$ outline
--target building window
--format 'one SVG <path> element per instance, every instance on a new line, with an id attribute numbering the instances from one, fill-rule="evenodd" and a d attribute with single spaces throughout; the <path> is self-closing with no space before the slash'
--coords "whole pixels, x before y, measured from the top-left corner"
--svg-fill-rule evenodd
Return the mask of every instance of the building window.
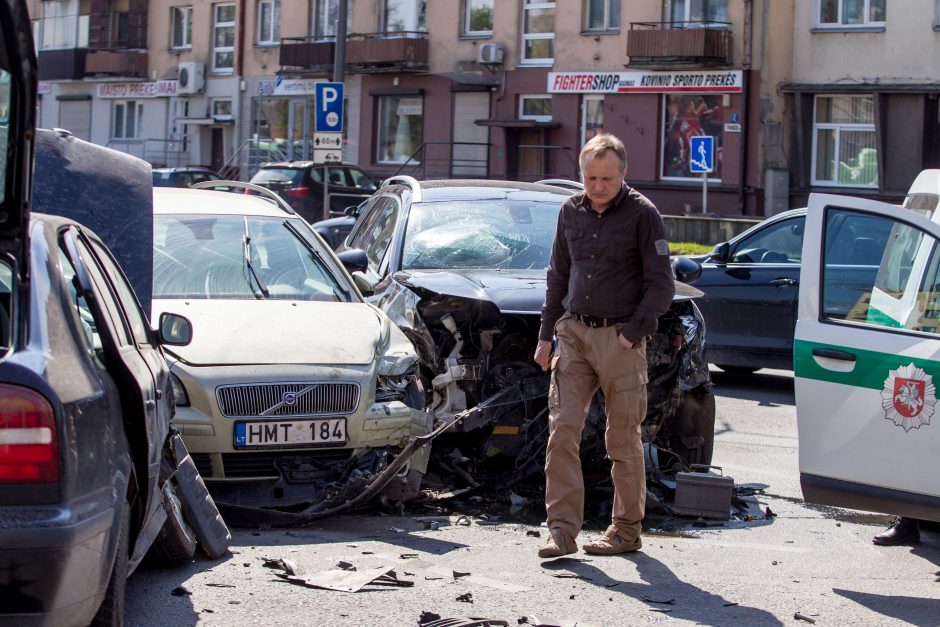
<path id="1" fill-rule="evenodd" d="M 463 26 L 462 30 L 462 34 L 466 36 L 488 36 L 492 34 L 493 24 L 493 20 L 494 0 L 464 0 Z"/>
<path id="2" fill-rule="evenodd" d="M 338 0 L 317 0 L 315 10 L 313 31 L 315 39 L 320 40 L 335 40 L 337 29 L 339 13 L 339 4 Z M 352 16 L 347 0 L 347 33 L 351 32 Z"/>
<path id="3" fill-rule="evenodd" d="M 669 5 L 669 21 L 674 22 L 719 22 L 724 23 L 728 22 L 727 5 L 727 0 L 672 0 Z"/>
<path id="4" fill-rule="evenodd" d="M 184 7 L 172 7 L 172 49 L 191 49 L 192 45 L 192 6 Z"/>
<path id="5" fill-rule="evenodd" d="M 604 31 L 619 30 L 620 26 L 620 0 L 586 0 L 586 30 L 593 31 Z"/>
<path id="6" fill-rule="evenodd" d="M 40 36 L 38 40 L 40 50 L 83 48 L 87 48 L 88 44 L 89 24 L 89 15 L 80 15 L 79 0 L 49 0 L 40 3 L 41 9 L 41 16 L 39 30 Z"/>
<path id="7" fill-rule="evenodd" d="M 141 137 L 141 127 L 143 115 L 143 104 L 134 100 L 115 102 L 113 112 L 113 117 L 114 121 L 112 138 L 116 139 L 137 139 Z"/>
<path id="8" fill-rule="evenodd" d="M 384 0 L 382 18 L 382 28 L 384 32 L 426 32 L 426 0 Z"/>
<path id="9" fill-rule="evenodd" d="M 280 0 L 259 0 L 258 5 L 258 24 L 257 43 L 260 45 L 274 45 L 279 43 L 280 35 Z"/>
<path id="10" fill-rule="evenodd" d="M 883 26 L 885 21 L 885 0 L 819 0 L 819 25 L 825 27 L 850 27 Z"/>
<path id="11" fill-rule="evenodd" d="M 541 122 L 550 122 L 552 119 L 552 107 L 550 95 L 519 95 L 519 119 L 530 120 Z"/>
<path id="12" fill-rule="evenodd" d="M 715 155 L 713 172 L 708 175 L 710 179 L 721 179 L 723 127 L 722 95 L 704 95 L 666 94 L 664 98 L 664 125 L 662 143 L 662 159 L 661 176 L 665 179 L 701 178 L 700 174 L 693 174 L 690 170 L 691 136 L 714 136 Z"/>
<path id="13" fill-rule="evenodd" d="M 552 64 L 554 56 L 555 2 L 541 2 L 534 0 L 524 0 L 523 10 L 522 47 L 521 63 L 537 65 Z"/>
<path id="14" fill-rule="evenodd" d="M 874 117 L 874 98 L 870 96 L 816 96 L 814 106 L 812 173 L 812 184 L 878 188 L 877 156 Z"/>
<path id="15" fill-rule="evenodd" d="M 585 95 L 582 106 L 581 144 L 582 146 L 590 139 L 604 131 L 604 99 L 603 95 Z"/>
<path id="16" fill-rule="evenodd" d="M 233 119 L 233 103 L 231 98 L 219 98 L 211 100 L 211 109 L 213 119 L 218 121 L 231 120 Z"/>
<path id="17" fill-rule="evenodd" d="M 232 73 L 234 68 L 235 22 L 236 4 L 231 3 L 213 5 L 214 24 L 213 29 L 213 71 L 219 73 Z"/>
<path id="18" fill-rule="evenodd" d="M 421 155 L 416 154 L 423 142 L 423 99 L 419 96 L 384 96 L 379 98 L 378 154 L 376 159 L 380 163 L 420 163 Z"/>

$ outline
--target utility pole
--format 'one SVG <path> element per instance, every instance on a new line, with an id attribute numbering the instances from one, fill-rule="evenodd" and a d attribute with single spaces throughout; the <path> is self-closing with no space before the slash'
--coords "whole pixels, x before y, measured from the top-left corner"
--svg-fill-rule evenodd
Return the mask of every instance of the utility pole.
<path id="1" fill-rule="evenodd" d="M 337 82 L 341 83 L 344 81 L 346 52 L 347 24 L 348 4 L 348 0 L 338 0 L 338 22 L 336 30 L 336 38 L 334 52 L 334 59 L 333 82 Z"/>

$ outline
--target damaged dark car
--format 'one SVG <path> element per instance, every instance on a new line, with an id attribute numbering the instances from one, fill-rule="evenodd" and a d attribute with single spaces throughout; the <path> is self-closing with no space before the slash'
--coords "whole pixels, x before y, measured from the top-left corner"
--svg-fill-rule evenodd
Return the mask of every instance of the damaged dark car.
<path id="1" fill-rule="evenodd" d="M 435 418 L 445 421 L 459 415 L 456 425 L 434 441 L 430 468 L 471 487 L 509 488 L 527 480 L 541 481 L 548 426 L 547 397 L 549 378 L 533 361 L 550 253 L 560 207 L 573 190 L 550 185 L 495 181 L 417 181 L 410 177 L 394 177 L 369 200 L 339 254 L 362 291 L 401 327 L 419 352 L 421 374 Z M 658 331 L 649 343 L 648 413 L 642 427 L 649 467 L 667 472 L 711 462 L 716 404 L 704 352 L 705 324 L 692 298 L 702 293 L 682 281 L 693 281 L 701 268 L 689 259 L 677 258 L 672 262 L 678 278 L 673 306 L 660 318 Z M 604 443 L 605 419 L 600 391 L 591 406 L 582 441 L 582 460 L 587 478 L 594 468 L 601 483 L 609 470 Z"/>

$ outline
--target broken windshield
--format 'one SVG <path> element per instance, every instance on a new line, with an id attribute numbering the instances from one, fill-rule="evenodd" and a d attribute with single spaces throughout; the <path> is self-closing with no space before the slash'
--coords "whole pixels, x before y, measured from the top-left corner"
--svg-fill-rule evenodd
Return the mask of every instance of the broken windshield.
<path id="1" fill-rule="evenodd" d="M 545 269 L 548 265 L 560 203 L 516 200 L 459 201 L 416 204 L 412 206 L 404 243 L 403 269 L 417 269 L 499 268 L 504 269 Z"/>
<path id="2" fill-rule="evenodd" d="M 155 216 L 154 229 L 154 298 L 261 298 L 330 301 L 344 301 L 348 298 L 342 287 L 316 253 L 282 218 L 267 217 L 181 215 Z"/>

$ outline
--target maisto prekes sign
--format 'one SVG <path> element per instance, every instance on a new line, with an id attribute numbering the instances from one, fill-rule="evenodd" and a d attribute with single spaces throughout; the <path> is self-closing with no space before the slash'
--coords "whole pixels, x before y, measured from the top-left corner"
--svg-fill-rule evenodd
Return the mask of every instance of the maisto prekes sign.
<path id="1" fill-rule="evenodd" d="M 548 93 L 675 93 L 679 92 L 700 93 L 738 93 L 742 91 L 743 74 L 741 70 L 729 71 L 687 71 L 665 72 L 628 71 L 622 72 L 554 72 L 548 74 Z"/>

